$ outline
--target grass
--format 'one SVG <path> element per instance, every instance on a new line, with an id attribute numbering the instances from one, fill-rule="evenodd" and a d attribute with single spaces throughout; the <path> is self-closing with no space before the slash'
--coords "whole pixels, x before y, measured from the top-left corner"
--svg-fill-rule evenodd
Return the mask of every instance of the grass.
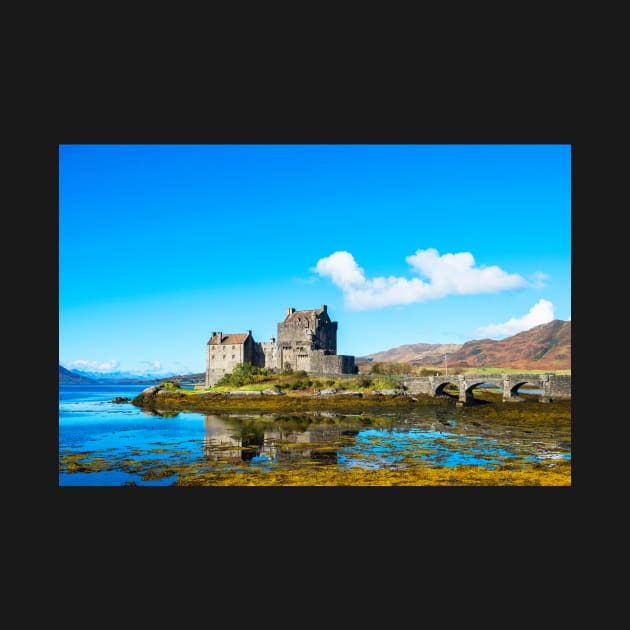
<path id="1" fill-rule="evenodd" d="M 79 472 L 94 473 L 117 470 L 138 475 L 145 481 L 155 480 L 168 477 L 177 477 L 171 485 L 184 486 L 571 486 L 571 461 L 565 461 L 549 464 L 535 464 L 528 466 L 504 464 L 491 468 L 472 466 L 445 467 L 434 465 L 418 466 L 394 470 L 374 470 L 355 468 L 343 470 L 335 466 L 324 465 L 295 470 L 279 470 L 248 472 L 202 472 L 198 463 L 171 463 L 142 459 L 107 460 L 84 453 L 64 453 L 60 457 L 60 472 L 69 473 Z"/>
<path id="2" fill-rule="evenodd" d="M 253 377 L 254 382 L 237 387 L 224 385 L 219 385 L 201 390 L 187 390 L 187 393 L 205 391 L 223 393 L 231 391 L 262 391 L 269 388 L 275 388 L 286 392 L 299 390 L 303 393 L 315 393 L 315 390 L 320 390 L 333 388 L 339 391 L 359 391 L 365 393 L 400 388 L 396 381 L 385 376 L 381 376 L 374 378 L 369 378 L 359 375 L 355 377 L 336 378 L 328 377 L 313 377 L 301 372 L 297 372 L 292 374 L 260 376 Z"/>
<path id="3" fill-rule="evenodd" d="M 471 466 L 443 467 L 418 467 L 402 470 L 340 470 L 335 467 L 325 467 L 315 470 L 276 471 L 235 474 L 213 473 L 184 476 L 179 478 L 175 485 L 184 486 L 571 486 L 571 462 L 561 462 L 557 464 L 534 466 L 522 470 L 501 465 L 495 469 L 490 469 Z"/>
<path id="4" fill-rule="evenodd" d="M 558 375 L 571 375 L 571 369 L 559 370 L 544 370 L 512 368 L 496 367 L 480 367 L 478 368 L 456 368 L 457 372 L 465 374 L 549 374 L 547 373 Z"/>

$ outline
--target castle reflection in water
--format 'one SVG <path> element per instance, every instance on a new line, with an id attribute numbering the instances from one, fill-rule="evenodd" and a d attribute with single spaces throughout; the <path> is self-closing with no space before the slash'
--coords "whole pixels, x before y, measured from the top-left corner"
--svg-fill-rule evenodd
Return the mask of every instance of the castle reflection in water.
<path id="1" fill-rule="evenodd" d="M 236 464 L 253 460 L 268 461 L 274 463 L 288 463 L 309 460 L 324 463 L 335 463 L 337 459 L 337 451 L 333 444 L 340 445 L 357 432 L 344 430 L 343 426 L 326 424 L 305 424 L 304 428 L 288 428 L 280 426 L 269 426 L 265 423 L 252 419 L 248 422 L 241 417 L 232 419 L 225 416 L 205 415 L 204 424 L 204 456 L 209 460 L 231 464 Z"/>

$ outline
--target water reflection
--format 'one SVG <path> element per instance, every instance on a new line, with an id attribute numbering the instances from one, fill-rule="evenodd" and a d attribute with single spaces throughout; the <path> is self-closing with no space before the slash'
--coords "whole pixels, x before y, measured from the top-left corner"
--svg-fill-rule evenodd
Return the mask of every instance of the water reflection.
<path id="1" fill-rule="evenodd" d="M 571 458 L 571 417 L 563 414 L 546 418 L 553 407 L 545 406 L 544 416 L 536 404 L 528 414 L 528 403 L 505 406 L 492 405 L 469 409 L 423 406 L 402 411 L 395 409 L 353 415 L 321 411 L 305 414 L 208 414 L 140 409 L 129 403 L 115 404 L 110 401 L 117 396 L 132 397 L 138 393 L 131 388 L 59 388 L 59 485 L 171 485 L 181 476 L 209 473 L 235 473 L 284 470 L 305 472 L 325 468 L 342 470 L 426 467 L 443 468 L 465 463 L 488 468 L 506 464 L 512 470 L 524 465 L 556 467 L 559 460 Z M 500 413 L 504 409 L 511 412 L 505 416 Z"/>
<path id="2" fill-rule="evenodd" d="M 277 464 L 290 464 L 310 460 L 314 462 L 330 464 L 337 462 L 337 452 L 333 445 L 353 438 L 359 431 L 346 429 L 343 425 L 329 424 L 313 424 L 310 417 L 295 417 L 283 422 L 266 419 L 248 417 L 204 415 L 204 455 L 206 459 L 231 463 L 247 462 Z"/>
<path id="3" fill-rule="evenodd" d="M 335 464 L 343 468 L 359 467 L 376 469 L 426 465 L 453 466 L 465 464 L 491 467 L 509 461 L 531 462 L 564 458 L 570 458 L 570 428 L 559 431 L 557 426 L 544 431 L 513 425 L 507 426 L 499 422 L 483 423 L 458 417 L 450 410 L 428 410 L 402 418 L 398 415 L 354 417 L 343 416 L 319 417 L 314 415 L 289 417 L 222 415 L 204 415 L 204 456 L 207 461 L 225 465 L 241 470 L 253 466 L 264 468 L 277 467 L 295 468 L 309 464 L 321 465 Z"/>

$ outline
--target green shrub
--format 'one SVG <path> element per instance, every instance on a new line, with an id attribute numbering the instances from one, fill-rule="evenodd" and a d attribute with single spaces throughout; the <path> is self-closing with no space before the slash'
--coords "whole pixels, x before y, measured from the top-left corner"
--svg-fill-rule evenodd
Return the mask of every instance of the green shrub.
<path id="1" fill-rule="evenodd" d="M 310 387 L 312 383 L 313 382 L 309 379 L 301 379 L 295 381 L 289 385 L 289 389 L 292 390 L 306 389 Z"/>
<path id="2" fill-rule="evenodd" d="M 392 389 L 396 389 L 400 386 L 394 381 L 385 377 L 381 377 L 383 378 L 378 378 L 373 380 L 371 384 L 371 388 L 375 390 Z"/>
<path id="3" fill-rule="evenodd" d="M 176 390 L 181 389 L 181 384 L 176 381 L 171 380 L 167 380 L 160 383 L 160 387 L 161 387 L 168 390 Z"/>
<path id="4" fill-rule="evenodd" d="M 218 381 L 216 385 L 221 386 L 242 387 L 241 386 L 260 382 L 269 377 L 269 371 L 265 368 L 254 366 L 248 361 L 243 363 L 238 363 L 234 368 L 232 373 L 226 374 Z"/>

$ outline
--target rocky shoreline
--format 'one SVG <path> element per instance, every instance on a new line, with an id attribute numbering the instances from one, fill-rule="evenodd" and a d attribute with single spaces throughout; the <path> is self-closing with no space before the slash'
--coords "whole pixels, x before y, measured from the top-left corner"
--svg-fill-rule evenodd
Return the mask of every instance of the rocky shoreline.
<path id="1" fill-rule="evenodd" d="M 300 411 L 328 409 L 349 411 L 370 408 L 394 407 L 401 408 L 422 404 L 443 405 L 453 405 L 451 397 L 433 397 L 418 395 L 410 395 L 402 389 L 365 392 L 330 389 L 315 390 L 311 393 L 297 392 L 285 392 L 272 388 L 260 391 L 235 390 L 226 392 L 206 391 L 187 391 L 155 385 L 144 390 L 130 402 L 137 407 L 154 411 L 180 411 L 203 412 L 253 409 L 257 410 Z"/>
<path id="2" fill-rule="evenodd" d="M 424 406 L 465 409 L 472 415 L 481 414 L 485 417 L 501 416 L 515 418 L 525 417 L 546 421 L 556 418 L 571 418 L 571 400 L 558 400 L 551 404 L 534 400 L 503 403 L 501 394 L 488 391 L 475 392 L 475 398 L 472 404 L 461 407 L 457 406 L 457 396 L 446 394 L 434 397 L 424 394 L 410 394 L 403 389 L 374 391 L 318 390 L 285 392 L 277 390 L 250 391 L 236 390 L 221 392 L 214 391 L 184 390 L 161 385 L 153 385 L 131 400 L 132 404 L 154 415 L 173 415 L 180 412 L 215 414 L 236 412 L 249 413 L 300 413 L 329 412 L 337 414 L 378 414 L 384 411 L 402 411 Z"/>

